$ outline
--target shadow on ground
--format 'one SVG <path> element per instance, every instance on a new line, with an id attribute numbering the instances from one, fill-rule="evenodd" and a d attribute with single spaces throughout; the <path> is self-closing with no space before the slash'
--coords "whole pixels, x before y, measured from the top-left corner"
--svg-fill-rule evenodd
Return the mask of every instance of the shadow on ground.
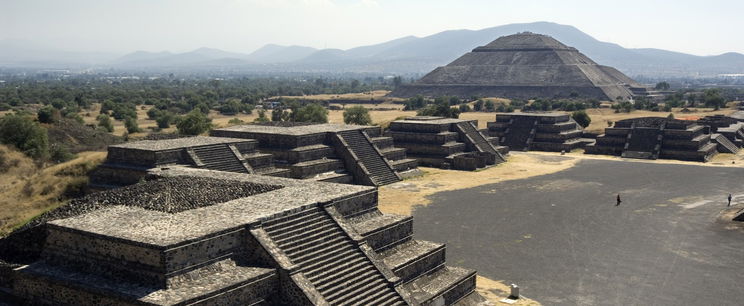
<path id="1" fill-rule="evenodd" d="M 596 160 L 583 160 L 573 168 L 549 175 L 482 186 L 470 189 L 437 193 L 431 197 L 432 204 L 414 211 L 417 238 L 447 243 L 449 264 L 477 269 L 482 276 L 519 284 L 524 294 L 547 305 L 740 305 L 744 275 L 744 228 L 722 222 L 718 215 L 725 209 L 728 192 L 735 194 L 734 204 L 744 208 L 744 169 L 734 168 Z M 622 205 L 615 207 L 616 193 L 621 193 Z"/>

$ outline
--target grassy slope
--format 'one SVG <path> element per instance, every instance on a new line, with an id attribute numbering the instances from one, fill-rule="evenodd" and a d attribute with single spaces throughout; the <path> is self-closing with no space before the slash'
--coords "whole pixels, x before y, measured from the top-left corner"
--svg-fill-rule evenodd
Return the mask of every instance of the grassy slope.
<path id="1" fill-rule="evenodd" d="M 60 200 L 67 187 L 71 185 L 79 185 L 87 181 L 87 170 L 91 169 L 105 158 L 105 152 L 81 152 L 77 158 L 67 162 L 39 169 L 30 158 L 17 151 L 6 146 L 0 145 L 0 151 L 5 157 L 8 170 L 0 174 L 0 237 L 15 227 L 24 223 L 33 217 L 62 204 Z"/>

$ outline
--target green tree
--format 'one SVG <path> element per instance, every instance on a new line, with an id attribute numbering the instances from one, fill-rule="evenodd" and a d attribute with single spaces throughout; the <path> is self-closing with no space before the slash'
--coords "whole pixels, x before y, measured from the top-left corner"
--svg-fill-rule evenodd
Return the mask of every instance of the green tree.
<path id="1" fill-rule="evenodd" d="M 131 117 L 127 117 L 124 122 L 125 126 L 126 129 L 128 133 L 136 133 L 141 131 L 138 125 L 137 120 L 137 119 Z"/>
<path id="2" fill-rule="evenodd" d="M 299 122 L 328 123 L 328 110 L 322 106 L 316 103 L 312 103 L 307 105 L 300 108 L 295 112 L 293 110 L 293 117 L 294 121 Z"/>
<path id="3" fill-rule="evenodd" d="M 468 112 L 472 111 L 471 110 L 470 106 L 467 104 L 462 104 L 458 106 L 461 113 Z"/>
<path id="4" fill-rule="evenodd" d="M 238 100 L 233 99 L 220 106 L 219 112 L 224 115 L 234 115 L 240 112 L 241 112 L 242 108 L 243 108 L 241 104 Z"/>
<path id="5" fill-rule="evenodd" d="M 571 117 L 581 126 L 585 129 L 591 123 L 591 119 L 589 115 L 584 110 L 580 110 L 572 113 Z"/>
<path id="6" fill-rule="evenodd" d="M 283 120 L 285 117 L 285 112 L 284 110 L 279 108 L 276 108 L 272 110 L 271 115 L 271 121 L 278 122 L 283 121 Z M 265 116 L 265 111 L 264 114 Z"/>
<path id="7" fill-rule="evenodd" d="M 111 120 L 109 116 L 103 113 L 97 117 L 98 125 L 98 126 L 103 127 L 106 131 L 110 132 L 109 133 L 114 131 L 114 128 Z"/>
<path id="8" fill-rule="evenodd" d="M 428 106 L 417 111 L 417 115 L 422 116 L 433 116 L 451 118 L 458 118 L 461 111 L 457 108 L 450 107 L 449 103 L 443 100 L 441 103 L 435 104 L 428 105 Z"/>
<path id="9" fill-rule="evenodd" d="M 479 112 L 483 110 L 484 106 L 484 101 L 482 99 L 478 99 L 475 103 L 473 109 L 475 111 Z"/>
<path id="10" fill-rule="evenodd" d="M 155 107 L 153 107 L 147 111 L 147 115 L 150 120 L 156 120 L 162 115 L 162 111 L 159 109 Z"/>
<path id="11" fill-rule="evenodd" d="M 156 120 L 157 126 L 162 129 L 165 128 L 169 128 L 171 123 L 173 122 L 175 118 L 174 114 L 168 111 L 163 111 Z"/>
<path id="12" fill-rule="evenodd" d="M 40 126 L 40 124 L 34 121 L 29 117 L 16 114 L 8 114 L 0 119 L 0 143 L 14 146 L 27 155 L 35 159 L 42 159 L 48 157 L 48 138 L 46 129 Z"/>
<path id="13" fill-rule="evenodd" d="M 493 112 L 495 109 L 495 105 L 493 101 L 489 100 L 488 100 L 486 101 L 485 102 L 484 107 L 487 112 Z"/>
<path id="14" fill-rule="evenodd" d="M 409 98 L 405 103 L 404 111 L 405 110 L 416 110 L 422 108 L 426 105 L 426 101 L 423 96 L 419 95 L 417 95 L 417 96 Z"/>
<path id="15" fill-rule="evenodd" d="M 37 115 L 39 122 L 44 123 L 50 123 L 48 124 L 54 123 L 58 121 L 60 117 L 60 114 L 58 110 L 50 106 L 44 106 L 38 110 Z"/>
<path id="16" fill-rule="evenodd" d="M 345 110 L 343 113 L 344 122 L 347 124 L 366 125 L 372 125 L 372 120 L 368 110 L 364 106 L 358 105 Z"/>
<path id="17" fill-rule="evenodd" d="M 259 109 L 258 113 L 258 117 L 253 121 L 256 122 L 260 123 L 264 122 L 268 122 L 270 121 L 268 117 L 266 116 L 265 111 L 264 109 Z"/>
<path id="18" fill-rule="evenodd" d="M 710 107 L 714 107 L 715 110 L 717 110 L 721 108 L 721 107 L 725 105 L 725 101 L 723 97 L 722 97 L 719 89 L 706 89 L 703 93 L 704 102 L 706 106 Z"/>
<path id="19" fill-rule="evenodd" d="M 198 135 L 203 133 L 207 131 L 211 128 L 211 119 L 210 119 L 200 111 L 198 109 L 194 109 L 186 115 L 182 117 L 177 124 L 177 127 L 179 134 L 186 135 Z"/>

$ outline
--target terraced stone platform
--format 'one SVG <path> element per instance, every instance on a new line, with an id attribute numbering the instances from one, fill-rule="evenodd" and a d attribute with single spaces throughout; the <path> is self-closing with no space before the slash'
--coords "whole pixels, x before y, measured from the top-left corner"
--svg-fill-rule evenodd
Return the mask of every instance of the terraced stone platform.
<path id="1" fill-rule="evenodd" d="M 258 150 L 263 153 L 272 154 L 275 158 L 278 167 L 289 169 L 291 177 L 341 183 L 350 183 L 374 186 L 386 185 L 400 180 L 399 173 L 417 168 L 416 161 L 407 157 L 405 148 L 394 148 L 392 139 L 382 136 L 380 127 L 331 124 L 285 123 L 258 125 L 241 125 L 211 131 L 212 136 L 258 140 Z"/>
<path id="2" fill-rule="evenodd" d="M 487 123 L 488 128 L 483 132 L 492 137 L 496 137 L 502 145 L 508 146 L 510 150 L 530 151 L 530 150 L 559 152 L 564 151 L 568 152 L 574 149 L 583 147 L 585 143 L 580 140 L 583 130 L 568 114 L 555 112 L 533 112 L 528 113 L 502 113 L 496 114 L 496 121 Z"/>
<path id="3" fill-rule="evenodd" d="M 445 245 L 413 239 L 413 220 L 409 217 L 384 215 L 377 208 L 377 188 L 356 186 L 172 166 L 168 169 L 151 169 L 143 182 L 128 187 L 97 193 L 70 205 L 64 215 L 53 211 L 43 218 L 47 234 L 33 238 L 16 231 L 0 242 L 5 267 L 0 275 L 0 291 L 20 303 L 39 305 L 360 305 L 451 305 L 483 300 L 475 291 L 475 271 L 446 266 Z M 238 186 L 247 185 L 256 193 L 236 198 L 229 193 L 215 194 L 210 204 L 171 209 L 183 202 L 200 202 L 193 200 L 163 201 L 162 180 L 213 180 Z M 6 248 L 8 240 L 37 239 L 27 242 L 44 247 L 16 256 L 7 256 L 18 249 Z M 203 182 L 193 184 L 191 195 L 201 197 L 210 188 Z M 128 199 L 103 205 L 106 198 L 121 199 L 126 194 Z M 141 199 L 127 189 L 142 190 L 146 198 Z"/>
<path id="4" fill-rule="evenodd" d="M 592 154 L 618 155 L 630 158 L 653 159 L 661 158 L 705 162 L 718 152 L 717 145 L 711 142 L 710 127 L 702 126 L 693 121 L 679 120 L 656 117 L 645 117 L 622 120 L 615 123 L 614 127 L 605 129 L 605 134 L 598 136 L 596 143 L 585 147 L 585 153 Z"/>
<path id="5" fill-rule="evenodd" d="M 498 146 L 498 140 L 489 138 L 476 129 L 477 122 L 466 120 L 437 117 L 418 116 L 394 121 L 390 123 L 388 134 L 393 140 L 396 146 L 407 149 L 408 155 L 418 160 L 419 164 L 436 167 L 464 170 L 474 170 L 506 161 L 504 157 L 509 148 Z"/>
<path id="6" fill-rule="evenodd" d="M 186 165 L 191 167 L 230 172 L 258 174 L 285 177 L 289 175 L 289 171 L 282 169 L 276 169 L 273 165 L 273 157 L 268 154 L 263 154 L 256 151 L 257 141 L 245 139 L 197 136 L 162 140 L 144 140 L 117 145 L 109 146 L 107 160 L 90 175 L 90 186 L 96 189 L 106 189 L 124 186 L 136 183 L 146 174 L 149 169 L 179 165 Z"/>

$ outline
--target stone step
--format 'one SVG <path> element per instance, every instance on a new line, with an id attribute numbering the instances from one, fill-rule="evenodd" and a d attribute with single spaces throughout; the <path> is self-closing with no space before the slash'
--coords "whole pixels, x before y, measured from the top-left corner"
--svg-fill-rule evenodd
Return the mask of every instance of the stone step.
<path id="1" fill-rule="evenodd" d="M 318 282 L 316 288 L 322 292 L 335 292 L 340 293 L 347 290 L 354 289 L 353 285 L 363 285 L 378 280 L 379 272 L 371 265 L 366 264 L 355 268 L 351 268 L 344 270 L 339 270 L 329 277 L 328 281 L 324 283 Z M 326 297 L 330 299 L 335 297 L 332 293 Z"/>
<path id="2" fill-rule="evenodd" d="M 313 258 L 314 259 L 324 254 L 330 252 L 329 250 L 334 250 L 346 248 L 351 246 L 346 242 L 348 241 L 340 240 L 327 245 L 326 244 L 327 248 L 316 248 L 312 250 L 298 254 L 294 254 L 290 257 L 294 263 L 298 263 L 313 262 Z"/>
<path id="3" fill-rule="evenodd" d="M 445 263 L 445 253 L 446 249 L 445 245 L 427 241 L 415 240 L 410 240 L 395 247 L 387 250 L 379 254 L 381 259 L 389 269 L 405 283 L 433 270 Z"/>
<path id="4" fill-rule="evenodd" d="M 317 242 L 317 244 L 311 246 L 305 245 L 301 246 L 291 249 L 284 250 L 285 252 L 291 259 L 298 258 L 302 259 L 306 255 L 314 253 L 316 256 L 318 251 L 326 251 L 333 248 L 337 247 L 347 242 L 345 237 L 341 236 L 337 236 L 330 239 L 322 239 Z"/>
<path id="5" fill-rule="evenodd" d="M 411 293 L 411 297 L 419 304 L 427 304 L 433 300 L 441 297 L 440 301 L 447 305 L 453 304 L 474 291 L 475 287 L 475 280 L 476 276 L 475 271 L 461 268 L 445 266 L 431 273 L 422 276 L 413 281 L 403 285 L 403 288 L 407 290 Z"/>
<path id="6" fill-rule="evenodd" d="M 293 178 L 307 178 L 322 173 L 330 172 L 338 170 L 345 169 L 342 161 L 338 159 L 317 159 L 293 164 L 289 166 L 290 171 Z"/>
<path id="7" fill-rule="evenodd" d="M 339 297 L 345 304 L 350 305 L 360 302 L 377 293 L 379 294 L 381 291 L 385 291 L 384 289 L 390 286 L 384 282 L 377 282 L 367 286 L 362 287 L 359 291 L 351 292 L 343 296 Z M 392 288 L 388 288 L 388 291 L 396 292 Z"/>
<path id="8" fill-rule="evenodd" d="M 306 226 L 309 222 L 315 222 L 323 217 L 318 207 L 313 209 L 305 210 L 289 216 L 279 218 L 275 220 L 272 220 L 263 224 L 263 228 L 273 237 L 300 227 Z"/>
<path id="9" fill-rule="evenodd" d="M 383 136 L 381 137 L 375 137 L 371 138 L 372 142 L 377 148 L 381 150 L 392 147 L 394 144 L 393 138 L 391 137 L 387 137 Z"/>
<path id="10" fill-rule="evenodd" d="M 315 284 L 317 289 L 321 291 L 326 288 L 335 285 L 337 281 L 341 280 L 345 277 L 352 277 L 352 274 L 363 273 L 368 271 L 372 271 L 374 267 L 369 264 L 365 257 L 360 256 L 356 256 L 354 260 L 350 262 L 337 263 L 329 269 L 316 274 L 308 276 L 308 279 Z"/>
<path id="11" fill-rule="evenodd" d="M 350 223 L 358 233 L 364 237 L 370 247 L 379 252 L 379 251 L 393 247 L 410 239 L 413 231 L 413 218 L 409 216 L 396 215 L 392 214 L 382 214 L 378 211 L 348 219 Z"/>
<path id="12" fill-rule="evenodd" d="M 391 162 L 392 166 L 395 170 L 396 171 L 403 171 L 415 168 L 418 166 L 418 161 L 417 159 L 409 158 L 404 158 L 406 159 L 402 159 L 396 160 Z"/>
<path id="13" fill-rule="evenodd" d="M 305 231 L 298 235 L 286 238 L 281 241 L 277 241 L 277 243 L 281 248 L 286 249 L 292 249 L 298 246 L 306 245 L 306 244 L 328 238 L 338 234 L 336 226 L 332 225 L 328 226 L 324 226 L 319 228 L 313 227 L 307 227 Z"/>
<path id="14" fill-rule="evenodd" d="M 396 291 L 391 291 L 381 290 L 376 293 L 371 294 L 366 297 L 365 298 L 353 303 L 352 305 L 360 305 L 358 306 L 367 305 L 407 305 L 399 296 Z"/>
<path id="15" fill-rule="evenodd" d="M 304 267 L 300 271 L 310 274 L 312 274 L 318 271 L 318 269 L 324 269 L 326 265 L 332 262 L 338 261 L 347 262 L 351 256 L 356 255 L 357 250 L 353 248 L 349 247 L 339 247 L 324 254 L 311 258 L 307 261 L 295 262 L 296 264 L 300 264 Z"/>
<path id="16" fill-rule="evenodd" d="M 288 169 L 271 167 L 267 167 L 267 168 L 254 169 L 255 173 L 255 174 L 267 176 L 282 177 L 289 177 L 290 175 L 290 170 Z"/>
<path id="17" fill-rule="evenodd" d="M 317 221 L 308 226 L 296 226 L 293 230 L 272 236 L 272 238 L 276 243 L 278 245 L 282 247 L 287 247 L 290 241 L 297 241 L 301 239 L 317 233 L 324 232 L 331 229 L 335 228 L 335 224 L 333 222 L 323 218 L 324 219 L 317 219 Z"/>
<path id="18" fill-rule="evenodd" d="M 339 173 L 335 172 L 331 172 L 333 173 L 328 173 L 320 174 L 310 179 L 325 182 L 338 183 L 345 184 L 349 184 L 353 183 L 354 176 L 344 172 Z"/>

